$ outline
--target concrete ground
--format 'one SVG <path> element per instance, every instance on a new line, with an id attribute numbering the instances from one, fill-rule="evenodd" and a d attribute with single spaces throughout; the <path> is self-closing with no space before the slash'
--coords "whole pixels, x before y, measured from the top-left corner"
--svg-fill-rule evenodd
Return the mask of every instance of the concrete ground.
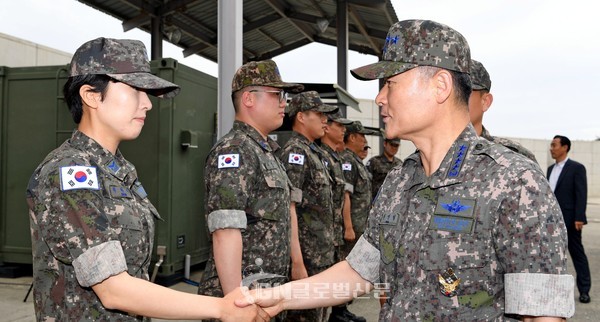
<path id="1" fill-rule="evenodd" d="M 593 286 L 590 294 L 592 301 L 588 304 L 583 304 L 578 301 L 578 292 L 575 291 L 576 312 L 571 321 L 600 321 L 600 315 L 600 274 L 596 272 L 600 271 L 600 198 L 589 200 L 588 207 L 588 223 L 585 227 L 583 236 L 585 249 L 589 260 Z M 13 322 L 29 322 L 35 320 L 31 296 L 23 303 L 31 282 L 31 277 L 21 277 L 12 279 L 0 278 L 0 321 Z M 349 309 L 356 314 L 364 316 L 369 321 L 378 321 L 379 301 L 371 297 L 356 299 Z M 171 287 L 178 290 L 196 294 L 196 287 L 182 282 Z M 569 270 L 574 275 L 573 266 L 569 260 Z M 196 281 L 199 272 L 195 272 L 191 278 Z M 166 321 L 157 319 L 153 321 Z"/>

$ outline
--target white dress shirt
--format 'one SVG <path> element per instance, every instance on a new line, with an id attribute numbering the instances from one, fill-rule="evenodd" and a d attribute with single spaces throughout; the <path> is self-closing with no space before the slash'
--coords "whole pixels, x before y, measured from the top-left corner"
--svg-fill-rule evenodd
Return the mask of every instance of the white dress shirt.
<path id="1" fill-rule="evenodd" d="M 563 160 L 563 161 L 556 163 L 552 169 L 549 179 L 549 183 L 552 190 L 554 192 L 559 177 L 561 173 L 566 162 L 569 158 L 568 157 Z"/>

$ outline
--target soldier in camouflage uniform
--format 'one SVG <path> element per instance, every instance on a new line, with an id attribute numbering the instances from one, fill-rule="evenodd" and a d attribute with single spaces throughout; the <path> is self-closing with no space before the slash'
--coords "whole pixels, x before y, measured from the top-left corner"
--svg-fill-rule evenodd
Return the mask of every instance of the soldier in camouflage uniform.
<path id="1" fill-rule="evenodd" d="M 148 282 L 148 268 L 153 247 L 155 220 L 161 220 L 158 212 L 148 199 L 134 167 L 117 149 L 121 141 L 135 139 L 141 132 L 146 114 L 153 107 L 147 94 L 172 98 L 179 92 L 179 86 L 152 75 L 144 45 L 141 41 L 98 38 L 82 45 L 73 56 L 68 80 L 64 88 L 64 96 L 78 129 L 73 132 L 72 137 L 48 155 L 37 168 L 30 179 L 27 190 L 33 253 L 33 288 L 35 313 L 38 321 L 142 321 L 144 316 L 163 318 L 195 319 L 213 317 L 233 321 L 239 320 L 231 298 L 242 294 L 238 291 L 227 300 L 209 298 L 173 290 Z M 255 310 L 249 318 L 254 318 Z"/>
<path id="2" fill-rule="evenodd" d="M 301 197 L 292 199 L 290 210 L 292 214 L 296 214 L 298 239 L 302 257 L 292 257 L 293 274 L 292 279 L 300 278 L 317 274 L 334 264 L 334 221 L 332 189 L 332 179 L 328 171 L 324 152 L 314 141 L 322 137 L 327 118 L 326 114 L 337 111 L 337 107 L 324 104 L 316 91 L 308 91 L 295 95 L 288 106 L 288 114 L 293 124 L 293 130 L 292 135 L 278 155 L 280 161 L 284 164 L 290 181 Z M 323 320 L 323 308 L 313 310 L 293 311 L 288 312 L 287 321 L 304 321 L 317 322 Z M 295 272 L 302 272 L 302 275 L 296 275 Z"/>
<path id="3" fill-rule="evenodd" d="M 253 300 L 272 314 L 280 309 L 295 309 L 310 306 L 315 297 L 323 298 L 318 304 L 340 302 L 333 287 L 328 290 L 316 289 L 309 295 L 295 296 L 294 292 L 303 282 L 318 285 L 325 282 L 348 283 L 351 290 L 361 294 L 369 291 L 375 286 L 388 288 L 389 295 L 379 315 L 380 321 L 514 321 L 534 317 L 545 317 L 547 321 L 559 321 L 574 314 L 574 278 L 567 274 L 565 226 L 558 206 L 547 181 L 539 168 L 528 159 L 500 145 L 478 137 L 470 122 L 468 103 L 471 86 L 469 75 L 470 55 L 468 44 L 462 35 L 447 26 L 428 20 L 406 20 L 394 24 L 388 33 L 381 61 L 353 70 L 353 75 L 360 79 L 384 78 L 386 82 L 376 98 L 386 127 L 386 135 L 412 141 L 419 150 L 404 160 L 403 166 L 389 172 L 371 211 L 366 231 L 345 261 L 305 281 L 294 282 L 274 290 L 275 295 L 287 294 L 283 299 L 273 299 L 267 291 Z"/>
<path id="4" fill-rule="evenodd" d="M 283 167 L 274 154 L 280 148 L 267 134 L 280 127 L 283 122 L 287 91 L 298 91 L 302 89 L 302 85 L 283 82 L 276 64 L 272 59 L 247 63 L 238 69 L 232 80 L 232 98 L 236 113 L 233 128 L 215 144 L 208 155 L 205 168 L 206 204 L 207 225 L 212 238 L 212 248 L 198 290 L 199 294 L 218 296 L 229 293 L 241 284 L 243 279 L 262 272 L 287 277 L 289 272 L 291 231 L 290 224 L 290 183 Z"/>
<path id="5" fill-rule="evenodd" d="M 492 136 L 482 124 L 483 115 L 490 107 L 493 101 L 493 96 L 490 92 L 491 88 L 491 81 L 488 73 L 483 64 L 473 59 L 471 62 L 470 72 L 472 84 L 472 92 L 469 99 L 469 108 L 471 121 L 478 135 L 488 140 L 502 145 L 516 152 L 521 154 L 537 163 L 537 161 L 534 154 L 517 142 L 504 138 Z"/>
<path id="6" fill-rule="evenodd" d="M 345 242 L 344 251 L 344 258 L 353 247 L 357 239 L 364 231 L 372 200 L 371 177 L 358 154 L 366 147 L 367 142 L 365 136 L 375 134 L 375 132 L 364 128 L 360 121 L 356 121 L 351 124 L 346 126 L 345 143 L 345 150 L 340 154 L 344 162 L 342 167 L 346 181 L 350 187 L 346 197 L 347 205 L 344 206 L 344 238 Z"/>
<path id="7" fill-rule="evenodd" d="M 385 138 L 383 143 L 384 151 L 380 155 L 373 157 L 367 162 L 366 167 L 372 177 L 372 197 L 375 198 L 386 176 L 393 168 L 402 164 L 402 160 L 395 156 L 398 151 L 400 144 L 400 139 L 389 139 Z"/>
<path id="8" fill-rule="evenodd" d="M 347 148 L 344 142 L 344 138 L 346 131 L 346 126 L 354 122 L 343 117 L 341 111 L 338 111 L 332 114 L 327 114 L 327 124 L 325 127 L 325 134 L 321 139 L 321 146 L 326 153 L 325 154 L 330 175 L 335 180 L 332 186 L 335 221 L 334 227 L 335 262 L 343 261 L 348 253 L 345 249 L 344 244 L 344 226 L 343 207 L 345 202 L 345 198 L 350 198 L 350 193 L 352 186 L 346 182 L 342 168 L 343 160 L 339 154 Z M 344 304 L 333 306 L 329 318 L 329 322 L 340 321 L 348 321 L 365 322 L 365 318 L 356 315 L 348 310 L 348 306 L 345 302 Z"/>

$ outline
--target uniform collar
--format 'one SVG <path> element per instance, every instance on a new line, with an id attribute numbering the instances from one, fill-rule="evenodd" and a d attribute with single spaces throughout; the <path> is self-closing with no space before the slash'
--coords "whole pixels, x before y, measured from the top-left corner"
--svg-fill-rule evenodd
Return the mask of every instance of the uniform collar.
<path id="1" fill-rule="evenodd" d="M 339 162 L 341 161 L 340 157 L 336 151 L 331 147 L 327 144 L 321 142 L 320 146 L 322 149 L 323 150 L 328 152 L 335 160 Z"/>
<path id="2" fill-rule="evenodd" d="M 425 175 L 420 156 L 418 151 L 408 157 L 405 161 L 410 161 L 415 162 L 416 171 L 414 171 L 412 181 L 415 184 L 420 184 L 423 188 L 427 187 L 436 188 L 462 182 L 464 175 L 464 171 L 470 166 L 468 161 L 474 149 L 481 149 L 484 145 L 478 142 L 483 139 L 479 138 L 473 126 L 469 123 L 453 143 L 445 156 L 438 169 L 429 177 Z"/>
<path id="3" fill-rule="evenodd" d="M 482 125 L 482 132 L 480 136 L 488 140 L 493 142 L 494 140 L 494 139 L 486 128 Z"/>
<path id="4" fill-rule="evenodd" d="M 269 137 L 265 140 L 259 132 L 255 128 L 248 124 L 238 120 L 235 120 L 233 126 L 233 130 L 243 132 L 252 139 L 259 144 L 263 150 L 270 152 L 275 151 L 279 149 L 279 145 L 273 140 Z"/>
<path id="5" fill-rule="evenodd" d="M 125 160 L 118 148 L 115 155 L 114 155 L 94 140 L 78 130 L 75 130 L 72 135 L 70 142 L 71 146 L 83 152 L 100 167 L 120 180 L 123 181 L 128 174 L 135 171 L 135 167 L 126 160 Z M 133 180 L 137 179 L 137 174 L 136 174 L 130 178 Z"/>

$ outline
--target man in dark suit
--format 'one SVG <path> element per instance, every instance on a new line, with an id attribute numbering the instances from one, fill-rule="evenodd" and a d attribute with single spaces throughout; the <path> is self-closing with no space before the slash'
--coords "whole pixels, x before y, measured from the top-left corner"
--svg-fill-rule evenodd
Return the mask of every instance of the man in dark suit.
<path id="1" fill-rule="evenodd" d="M 587 190 L 586 169 L 582 164 L 568 158 L 567 154 L 570 150 L 571 142 L 566 136 L 556 135 L 553 140 L 550 146 L 550 151 L 552 158 L 557 162 L 548 168 L 547 175 L 552 189 L 557 199 L 563 215 L 568 235 L 568 250 L 573 261 L 577 277 L 577 285 L 580 295 L 579 302 L 586 303 L 590 303 L 590 298 L 589 293 L 591 285 L 591 280 L 588 260 L 582 242 L 582 231 L 583 227 L 587 222 L 586 216 Z"/>

